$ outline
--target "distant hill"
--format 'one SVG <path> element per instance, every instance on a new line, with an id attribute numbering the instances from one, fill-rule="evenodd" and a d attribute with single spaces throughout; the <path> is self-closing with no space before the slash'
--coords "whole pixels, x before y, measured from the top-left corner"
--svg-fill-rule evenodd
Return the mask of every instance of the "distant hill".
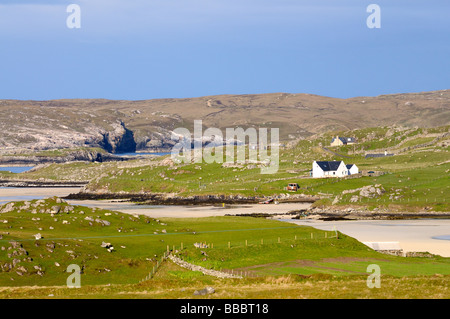
<path id="1" fill-rule="evenodd" d="M 203 120 L 203 128 L 216 127 L 224 132 L 227 127 L 279 127 L 282 142 L 330 131 L 340 131 L 371 127 L 396 125 L 426 127 L 444 126 L 450 124 L 450 90 L 437 91 L 416 93 L 382 95 L 375 97 L 357 97 L 346 99 L 333 98 L 307 94 L 274 93 L 268 94 L 224 95 L 179 99 L 160 99 L 133 101 L 96 99 L 81 99 L 38 101 L 0 100 L 0 146 L 3 153 L 8 152 L 33 149 L 38 150 L 92 146 L 100 147 L 112 153 L 127 152 L 136 150 L 149 151 L 167 150 L 175 143 L 169 139 L 171 131 L 178 127 L 185 127 L 193 131 L 193 120 Z"/>

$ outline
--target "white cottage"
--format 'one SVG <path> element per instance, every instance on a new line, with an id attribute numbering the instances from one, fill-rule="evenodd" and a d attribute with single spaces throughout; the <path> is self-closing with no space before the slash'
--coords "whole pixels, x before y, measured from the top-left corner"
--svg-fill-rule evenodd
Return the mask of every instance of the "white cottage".
<path id="1" fill-rule="evenodd" d="M 312 178 L 331 177 L 341 177 L 345 176 L 349 174 L 347 167 L 343 161 L 314 161 L 312 169 Z"/>

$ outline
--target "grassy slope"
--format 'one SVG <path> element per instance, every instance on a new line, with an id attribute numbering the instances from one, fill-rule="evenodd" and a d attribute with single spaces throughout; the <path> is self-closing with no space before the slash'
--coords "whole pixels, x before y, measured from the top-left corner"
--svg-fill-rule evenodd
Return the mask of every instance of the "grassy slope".
<path id="1" fill-rule="evenodd" d="M 383 196 L 372 199 L 365 199 L 352 205 L 361 205 L 369 207 L 395 205 L 401 209 L 414 210 L 428 207 L 440 211 L 450 211 L 448 198 L 450 185 L 449 170 L 449 147 L 444 145 L 442 140 L 430 146 L 407 150 L 393 157 L 375 158 L 364 158 L 363 153 L 353 153 L 353 148 L 357 152 L 361 150 L 405 149 L 405 146 L 420 145 L 431 137 L 422 137 L 425 133 L 440 134 L 448 132 L 449 126 L 439 128 L 423 129 L 396 130 L 385 127 L 357 130 L 346 132 L 330 132 L 313 139 L 302 140 L 293 148 L 280 150 L 280 167 L 276 174 L 260 174 L 260 168 L 249 165 L 242 165 L 235 167 L 223 167 L 218 163 L 181 164 L 174 167 L 159 165 L 163 159 L 136 160 L 125 163 L 79 163 L 53 164 L 34 171 L 13 175 L 17 178 L 39 179 L 90 180 L 87 189 L 94 191 L 176 193 L 184 196 L 206 194 L 224 195 L 237 194 L 247 196 L 270 196 L 285 193 L 284 188 L 289 182 L 297 182 L 301 188 L 300 192 L 313 195 L 326 193 L 334 197 L 340 194 L 343 190 L 356 189 L 363 186 L 381 184 L 387 191 Z M 347 163 L 354 163 L 362 170 L 382 171 L 389 173 L 380 177 L 365 177 L 354 179 L 315 179 L 307 178 L 313 160 L 343 160 Z M 321 146 L 328 146 L 331 137 L 337 135 L 346 136 L 355 136 L 359 141 L 357 145 L 332 148 L 336 153 L 352 157 L 342 158 L 323 150 Z M 342 197 L 337 205 L 350 205 L 351 194 Z M 401 196 L 393 201 L 389 200 L 392 194 Z M 0 172 L 0 176 L 11 176 L 11 174 Z M 326 204 L 331 200 L 324 200 L 317 204 Z"/>

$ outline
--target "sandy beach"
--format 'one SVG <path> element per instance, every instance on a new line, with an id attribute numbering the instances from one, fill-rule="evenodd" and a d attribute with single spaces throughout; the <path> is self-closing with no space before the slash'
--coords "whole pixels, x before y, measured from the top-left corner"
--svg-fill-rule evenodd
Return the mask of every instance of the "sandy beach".
<path id="1" fill-rule="evenodd" d="M 184 206 L 172 205 L 168 206 L 156 205 L 135 205 L 131 203 L 105 200 L 101 201 L 91 200 L 67 200 L 67 202 L 73 205 L 82 205 L 113 210 L 130 214 L 140 214 L 155 218 L 161 218 L 165 217 L 172 218 L 193 218 L 230 215 L 243 214 L 263 213 L 272 214 L 284 214 L 294 210 L 306 209 L 310 207 L 311 203 L 283 203 L 276 205 L 272 204 L 226 205 L 224 207 L 219 205 L 215 206 L 210 205 L 206 206 Z"/>
<path id="2" fill-rule="evenodd" d="M 39 199 L 46 198 L 54 196 L 63 197 L 68 195 L 71 193 L 76 193 L 80 191 L 80 188 L 76 187 L 52 187 L 48 188 L 34 187 L 23 187 L 18 188 L 14 187 L 0 187 L 0 204 L 10 201 Z"/>
<path id="3" fill-rule="evenodd" d="M 168 217 L 173 218 L 194 218 L 216 216 L 223 216 L 229 214 L 251 214 L 256 213 L 279 214 L 283 214 L 293 210 L 298 210 L 310 208 L 311 203 L 282 203 L 277 205 L 273 204 L 226 205 L 224 207 L 219 205 L 215 206 L 210 205 L 206 206 L 192 206 L 170 205 L 166 206 L 160 205 L 136 205 L 132 203 L 115 200 L 66 200 L 70 205 L 80 205 L 112 210 L 130 214 L 140 214 L 156 218 Z M 61 187 L 49 188 L 28 187 L 18 188 L 12 188 L 2 187 L 0 190 L 0 204 L 9 201 L 39 199 L 53 196 L 64 197 L 70 194 L 79 192 L 80 188 Z"/>

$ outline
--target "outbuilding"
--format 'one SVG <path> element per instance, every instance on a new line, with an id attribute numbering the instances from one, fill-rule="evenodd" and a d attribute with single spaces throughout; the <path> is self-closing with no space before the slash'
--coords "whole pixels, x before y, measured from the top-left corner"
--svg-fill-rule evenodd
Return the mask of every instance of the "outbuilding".
<path id="1" fill-rule="evenodd" d="M 348 175 L 358 174 L 359 172 L 359 171 L 358 167 L 354 164 L 347 164 L 346 166 L 348 171 Z"/>

